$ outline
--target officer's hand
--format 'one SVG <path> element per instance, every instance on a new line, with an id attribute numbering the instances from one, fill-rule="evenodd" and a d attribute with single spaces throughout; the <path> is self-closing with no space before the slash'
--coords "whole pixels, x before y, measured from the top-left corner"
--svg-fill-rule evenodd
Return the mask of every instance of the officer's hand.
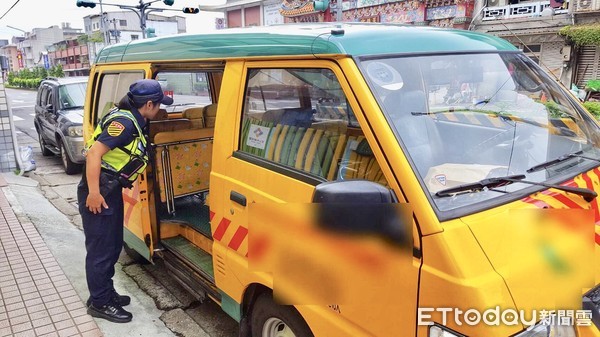
<path id="1" fill-rule="evenodd" d="M 86 201 L 86 206 L 92 214 L 97 214 L 101 213 L 102 209 L 103 208 L 108 209 L 108 206 L 105 201 L 103 197 L 100 193 L 90 193 L 87 198 Z"/>

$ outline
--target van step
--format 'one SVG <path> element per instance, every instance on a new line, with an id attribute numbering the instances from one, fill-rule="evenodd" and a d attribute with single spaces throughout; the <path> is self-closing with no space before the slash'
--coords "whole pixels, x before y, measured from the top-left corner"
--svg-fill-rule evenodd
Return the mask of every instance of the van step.
<path id="1" fill-rule="evenodd" d="M 175 199 L 175 214 L 161 220 L 174 220 L 181 221 L 186 223 L 195 230 L 212 240 L 212 235 L 210 225 L 210 220 L 209 207 L 203 204 L 203 200 L 202 200 L 196 196 L 188 196 L 186 197 Z"/>
<path id="2" fill-rule="evenodd" d="M 170 272 L 172 277 L 177 281 L 198 300 L 202 302 L 208 296 L 218 303 L 221 303 L 221 296 L 215 284 L 206 279 L 206 277 L 202 276 L 192 268 L 188 264 L 184 262 L 174 254 L 168 251 L 164 251 L 163 258 L 165 266 Z"/>
<path id="3" fill-rule="evenodd" d="M 179 235 L 171 238 L 161 239 L 161 242 L 165 248 L 172 252 L 178 257 L 191 265 L 191 267 L 214 284 L 214 274 L 212 258 L 210 254 L 199 248 L 182 236 Z"/>

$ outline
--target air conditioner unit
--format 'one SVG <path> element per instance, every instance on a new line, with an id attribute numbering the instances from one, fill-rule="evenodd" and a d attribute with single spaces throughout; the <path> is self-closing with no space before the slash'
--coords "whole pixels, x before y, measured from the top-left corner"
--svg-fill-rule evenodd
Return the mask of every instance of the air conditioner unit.
<path id="1" fill-rule="evenodd" d="M 560 53 L 563 61 L 570 61 L 571 57 L 571 46 L 567 45 L 565 45 L 560 49 Z"/>
<path id="2" fill-rule="evenodd" d="M 488 7 L 496 7 L 505 6 L 508 4 L 508 0 L 488 0 Z"/>
<path id="3" fill-rule="evenodd" d="M 578 0 L 576 3 L 576 10 L 589 10 L 593 9 L 592 6 L 593 1 L 591 0 Z"/>

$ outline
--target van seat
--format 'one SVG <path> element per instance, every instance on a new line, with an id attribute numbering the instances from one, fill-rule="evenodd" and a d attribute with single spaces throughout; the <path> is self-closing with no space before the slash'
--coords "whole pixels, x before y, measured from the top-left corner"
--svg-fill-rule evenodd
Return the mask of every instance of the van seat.
<path id="1" fill-rule="evenodd" d="M 217 111 L 218 104 L 217 103 L 213 103 L 204 107 L 203 110 L 204 123 L 205 127 L 210 128 L 214 128 L 215 126 Z"/>
<path id="2" fill-rule="evenodd" d="M 156 149 L 155 161 L 157 170 L 157 178 L 160 194 L 160 200 L 167 203 L 167 209 L 169 213 L 175 212 L 173 199 L 206 191 L 209 187 L 209 178 L 211 169 L 212 151 L 214 129 L 205 128 L 203 129 L 192 129 L 180 131 L 159 133 L 153 138 Z"/>
<path id="3" fill-rule="evenodd" d="M 203 128 L 205 127 L 204 118 L 204 108 L 202 107 L 193 107 L 195 108 L 191 108 L 185 109 L 182 113 L 182 117 L 190 120 L 192 124 L 192 128 L 197 129 Z"/>
<path id="4" fill-rule="evenodd" d="M 212 140 L 214 133 L 214 128 L 205 128 L 203 129 L 192 129 L 176 131 L 166 132 L 162 132 L 155 135 L 154 140 L 154 145 L 164 145 L 169 143 L 185 141 L 189 140 L 202 139 L 208 138 Z"/>
<path id="5" fill-rule="evenodd" d="M 251 119 L 246 119 L 242 135 L 243 139 L 242 150 L 269 160 L 326 178 L 335 175 L 337 165 L 346 141 L 346 135 L 327 130 L 290 125 L 279 124 Z M 269 135 L 264 149 L 256 149 L 246 144 L 251 124 L 268 128 Z"/>
<path id="6" fill-rule="evenodd" d="M 154 120 L 150 121 L 149 128 L 149 136 L 151 140 L 159 133 L 170 132 L 181 130 L 192 129 L 192 122 L 187 119 L 165 119 L 163 120 Z"/>

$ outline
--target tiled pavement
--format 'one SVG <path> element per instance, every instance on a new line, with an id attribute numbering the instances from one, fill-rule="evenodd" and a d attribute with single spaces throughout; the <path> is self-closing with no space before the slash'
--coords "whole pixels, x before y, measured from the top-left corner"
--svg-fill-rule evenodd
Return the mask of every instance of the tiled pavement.
<path id="1" fill-rule="evenodd" d="M 13 336 L 103 336 L 91 316 L 87 315 L 85 306 L 32 223 L 19 223 L 4 194 L 0 190 L 0 337 Z M 0 187 L 7 185 L 0 175 Z"/>

